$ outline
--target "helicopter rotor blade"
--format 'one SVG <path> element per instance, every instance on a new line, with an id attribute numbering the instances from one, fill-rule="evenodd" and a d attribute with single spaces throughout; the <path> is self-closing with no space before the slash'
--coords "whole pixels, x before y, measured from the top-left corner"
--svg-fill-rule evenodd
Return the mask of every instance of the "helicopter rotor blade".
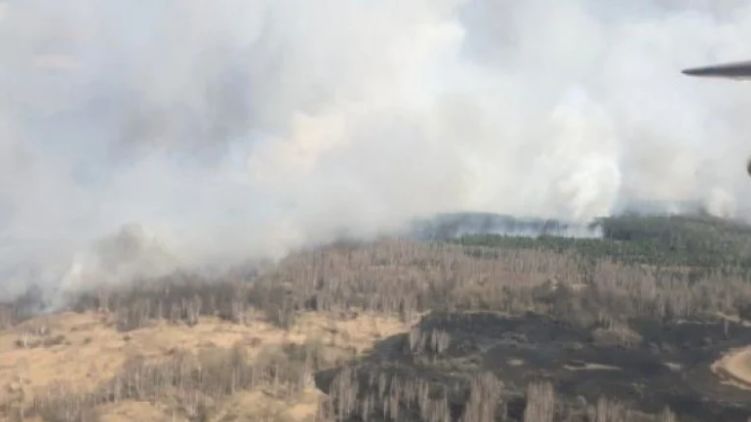
<path id="1" fill-rule="evenodd" d="M 716 77 L 736 79 L 747 80 L 751 80 L 751 61 L 747 61 L 743 62 L 739 62 L 702 67 L 686 69 L 681 72 L 687 75 L 702 77 Z"/>

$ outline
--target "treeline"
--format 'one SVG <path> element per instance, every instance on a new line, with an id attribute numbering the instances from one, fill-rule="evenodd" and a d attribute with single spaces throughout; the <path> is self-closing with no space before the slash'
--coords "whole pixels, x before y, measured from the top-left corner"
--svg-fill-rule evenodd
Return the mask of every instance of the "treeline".
<path id="1" fill-rule="evenodd" d="M 748 225 L 707 216 L 647 216 L 627 215 L 601 219 L 597 224 L 602 230 L 602 238 L 577 238 L 550 236 L 530 237 L 514 237 L 491 234 L 476 233 L 456 238 L 455 242 L 468 246 L 488 246 L 515 249 L 540 249 L 578 254 L 591 260 L 609 259 L 628 264 L 644 264 L 662 266 L 685 266 L 701 272 L 722 271 L 740 274 L 751 278 L 751 229 Z"/>
<path id="2" fill-rule="evenodd" d="M 703 318 L 719 314 L 746 316 L 751 312 L 751 284 L 743 276 L 719 271 L 708 271 L 699 276 L 689 268 L 648 266 L 603 259 L 592 263 L 578 254 L 540 249 L 505 249 L 438 243 L 424 243 L 393 239 L 369 243 L 331 246 L 292 254 L 267 271 L 249 279 L 213 279 L 182 275 L 116 289 L 103 289 L 78 295 L 72 303 L 77 310 L 103 309 L 115 314 L 118 328 L 125 330 L 137 328 L 155 319 L 195 324 L 200 316 L 211 315 L 242 323 L 249 309 L 262 311 L 270 321 L 282 327 L 290 327 L 298 313 L 306 310 L 345 312 L 362 310 L 401 316 L 407 321 L 418 313 L 428 311 L 498 311 L 511 314 L 534 312 L 546 314 L 578 326 L 620 333 L 628 342 L 627 324 L 633 318 L 664 320 Z"/>
<path id="3" fill-rule="evenodd" d="M 80 312 L 91 310 L 113 313 L 117 328 L 122 331 L 137 329 L 155 320 L 163 320 L 175 323 L 196 324 L 201 316 L 212 316 L 237 323 L 244 323 L 250 309 L 264 311 L 270 321 L 280 326 L 287 327 L 292 323 L 294 312 L 285 301 L 290 292 L 283 286 L 256 283 L 254 277 L 242 278 L 222 278 L 216 279 L 187 274 L 174 274 L 160 279 L 134 283 L 120 287 L 102 287 L 95 290 L 77 293 L 70 300 L 71 308 Z"/>
<path id="4" fill-rule="evenodd" d="M 536 238 L 513 238 L 497 236 L 472 236 L 461 238 L 458 244 L 389 239 L 370 243 L 345 243 L 294 253 L 277 264 L 260 270 L 216 276 L 177 273 L 157 280 L 145 280 L 118 287 L 104 287 L 74 294 L 69 301 L 74 310 L 102 310 L 114 313 L 120 330 L 130 330 L 157 319 L 195 324 L 200 316 L 210 315 L 241 323 L 250 308 L 263 311 L 273 323 L 288 328 L 298 312 L 306 310 L 343 311 L 357 309 L 400 315 L 407 320 L 417 312 L 433 310 L 494 310 L 512 313 L 535 311 L 549 313 L 582 324 L 614 324 L 632 317 L 665 318 L 687 318 L 720 312 L 751 318 L 750 272 L 751 266 L 751 230 L 747 226 L 705 217 L 625 217 L 602 220 L 604 239 Z M 0 303 L 0 329 L 16 323 L 45 308 L 41 290 L 33 287 L 13 302 Z"/>
<path id="5" fill-rule="evenodd" d="M 338 245 L 291 255 L 267 272 L 243 279 L 229 278 L 216 279 L 184 274 L 178 274 L 119 287 L 104 287 L 76 294 L 70 300 L 71 307 L 77 311 L 100 310 L 114 313 L 119 330 L 131 330 L 157 319 L 195 324 L 200 316 L 215 316 L 240 323 L 249 309 L 262 311 L 271 322 L 283 327 L 291 326 L 298 312 L 306 310 L 327 311 L 363 310 L 398 315 L 410 320 L 415 313 L 430 309 L 451 307 L 470 308 L 477 306 L 476 284 L 509 289 L 509 294 L 539 285 L 560 275 L 573 282 L 582 283 L 576 261 L 565 255 L 533 251 L 508 251 L 491 260 L 468 255 L 463 248 L 444 244 L 426 244 L 401 240 L 386 240 L 376 243 L 352 245 Z M 525 306 L 515 301 L 508 303 L 514 306 Z"/>
<path id="6" fill-rule="evenodd" d="M 329 396 L 319 409 L 319 420 L 341 422 L 354 421 L 487 422 L 503 421 L 554 422 L 677 422 L 675 415 L 668 407 L 658 414 L 650 415 L 631 408 L 617 400 L 601 397 L 594 403 L 588 403 L 583 398 L 577 401 L 558 400 L 552 383 L 544 380 L 531 382 L 521 397 L 505 387 L 504 383 L 491 372 L 478 373 L 466 378 L 429 378 L 410 372 L 399 372 L 407 369 L 394 366 L 389 369 L 356 366 L 342 369 L 331 382 L 328 391 Z"/>
<path id="7" fill-rule="evenodd" d="M 498 311 L 515 314 L 531 311 L 547 314 L 578 325 L 616 329 L 631 318 L 668 319 L 702 318 L 719 313 L 741 316 L 751 302 L 751 284 L 744 277 L 719 271 L 705 272 L 700 278 L 689 268 L 648 266 L 603 259 L 592 263 L 576 254 L 537 249 L 502 249 L 435 243 L 420 243 L 402 240 L 387 240 L 363 245 L 332 247 L 293 255 L 281 262 L 274 271 L 262 276 L 255 282 L 266 289 L 285 285 L 289 292 L 283 305 L 292 309 L 337 310 L 353 308 L 397 314 L 408 317 L 416 312 L 443 310 L 450 311 Z"/>

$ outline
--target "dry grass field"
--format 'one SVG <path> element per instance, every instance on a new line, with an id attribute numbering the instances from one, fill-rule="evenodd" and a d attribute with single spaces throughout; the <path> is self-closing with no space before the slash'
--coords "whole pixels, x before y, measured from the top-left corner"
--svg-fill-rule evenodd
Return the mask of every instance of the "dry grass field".
<path id="1" fill-rule="evenodd" d="M 209 350 L 242 346 L 251 360 L 271 350 L 293 344 L 301 345 L 315 343 L 323 350 L 327 360 L 332 365 L 349 360 L 369 350 L 379 339 L 409 330 L 409 325 L 393 318 L 364 313 L 348 315 L 318 312 L 303 313 L 289 330 L 284 330 L 268 323 L 259 315 L 250 315 L 244 325 L 205 316 L 194 326 L 156 321 L 145 327 L 126 332 L 117 331 L 111 315 L 99 312 L 65 313 L 36 317 L 0 333 L 0 411 L 5 418 L 15 409 L 26 408 L 38 395 L 59 389 L 65 393 L 90 391 L 115 376 L 129 359 L 138 358 L 157 361 L 168 358 L 178 352 L 197 354 Z M 244 391 L 234 394 L 219 404 L 211 419 L 217 421 L 262 420 L 280 420 L 299 421 L 308 420 L 315 415 L 321 393 L 310 386 L 295 397 L 280 399 L 264 391 Z M 168 403 L 154 403 L 126 400 L 121 402 L 99 406 L 96 413 L 101 421 L 140 421 L 181 420 Z"/>

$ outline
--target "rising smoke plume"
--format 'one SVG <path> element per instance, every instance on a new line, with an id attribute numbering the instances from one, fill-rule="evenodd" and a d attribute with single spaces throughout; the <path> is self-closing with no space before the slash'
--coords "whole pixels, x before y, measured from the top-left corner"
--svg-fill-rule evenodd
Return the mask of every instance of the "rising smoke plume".
<path id="1" fill-rule="evenodd" d="M 152 270 L 231 263 L 252 256 L 280 256 L 291 248 L 344 235 L 367 236 L 394 229 L 416 215 L 471 210 L 585 222 L 644 201 L 675 203 L 699 200 L 714 214 L 743 217 L 751 196 L 743 165 L 751 147 L 751 85 L 684 78 L 679 71 L 688 66 L 751 58 L 751 2 L 738 0 L 650 1 L 547 0 L 287 1 L 162 0 L 137 3 L 93 0 L 4 0 L 0 10 L 0 294 L 30 283 L 75 286 L 85 280 L 113 279 Z"/>

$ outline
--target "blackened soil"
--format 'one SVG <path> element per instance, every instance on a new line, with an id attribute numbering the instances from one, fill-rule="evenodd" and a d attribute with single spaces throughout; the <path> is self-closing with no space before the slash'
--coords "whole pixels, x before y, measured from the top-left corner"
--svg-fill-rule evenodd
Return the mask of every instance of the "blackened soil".
<path id="1" fill-rule="evenodd" d="M 725 325 L 722 321 L 657 323 L 653 321 L 631 321 L 630 325 L 642 338 L 641 342 L 628 346 L 603 345 L 594 341 L 592 333 L 542 316 L 530 314 L 522 317 L 510 317 L 492 313 L 435 313 L 423 318 L 419 325 L 422 330 L 443 330 L 451 336 L 450 347 L 440 355 L 413 355 L 406 346 L 406 334 L 382 341 L 360 366 L 374 370 L 399 366 L 404 372 L 433 379 L 465 379 L 475 372 L 492 371 L 509 390 L 509 412 L 519 417 L 524 404 L 518 401 L 529 381 L 544 379 L 552 381 L 558 394 L 571 403 L 594 403 L 602 396 L 623 401 L 631 407 L 650 413 L 657 413 L 667 405 L 677 413 L 680 421 L 746 421 L 751 415 L 751 392 L 724 384 L 710 371 L 710 365 L 730 348 L 751 345 L 751 328 L 736 324 Z M 319 386 L 326 390 L 330 373 L 319 376 Z"/>

